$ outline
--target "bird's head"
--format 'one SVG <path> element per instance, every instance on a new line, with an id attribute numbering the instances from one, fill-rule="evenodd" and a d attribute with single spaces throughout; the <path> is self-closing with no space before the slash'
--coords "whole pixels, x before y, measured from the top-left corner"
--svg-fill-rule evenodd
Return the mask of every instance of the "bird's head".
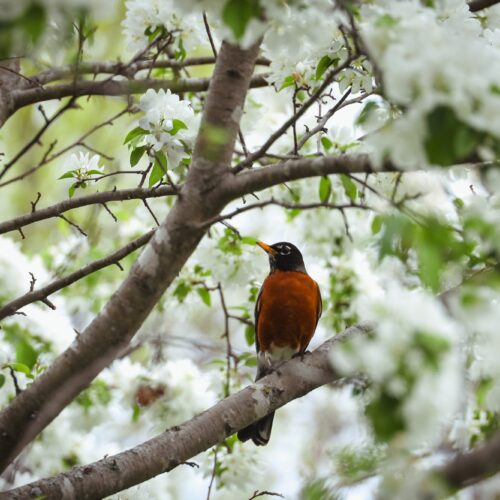
<path id="1" fill-rule="evenodd" d="M 257 245 L 261 247 L 269 256 L 270 270 L 272 272 L 276 270 L 283 271 L 307 272 L 306 271 L 302 254 L 296 246 L 288 242 L 279 242 L 272 245 L 269 245 L 259 241 Z"/>

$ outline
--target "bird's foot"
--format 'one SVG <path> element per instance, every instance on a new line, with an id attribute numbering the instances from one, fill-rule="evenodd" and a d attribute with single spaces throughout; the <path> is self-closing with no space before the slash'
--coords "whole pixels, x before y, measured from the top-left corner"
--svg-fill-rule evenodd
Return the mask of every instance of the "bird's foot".
<path id="1" fill-rule="evenodd" d="M 304 357 L 306 354 L 310 354 L 310 351 L 306 350 L 306 351 L 299 352 L 294 354 L 292 357 L 292 359 L 298 357 L 300 357 L 301 361 L 303 361 Z"/>

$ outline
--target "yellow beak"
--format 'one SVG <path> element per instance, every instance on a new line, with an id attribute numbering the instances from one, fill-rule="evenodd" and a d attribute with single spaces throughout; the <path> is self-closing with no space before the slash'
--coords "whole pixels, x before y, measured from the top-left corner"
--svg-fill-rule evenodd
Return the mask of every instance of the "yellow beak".
<path id="1" fill-rule="evenodd" d="M 275 256 L 279 253 L 277 251 L 270 246 L 265 243 L 258 241 L 257 244 L 259 246 L 267 253 L 273 256 Z"/>

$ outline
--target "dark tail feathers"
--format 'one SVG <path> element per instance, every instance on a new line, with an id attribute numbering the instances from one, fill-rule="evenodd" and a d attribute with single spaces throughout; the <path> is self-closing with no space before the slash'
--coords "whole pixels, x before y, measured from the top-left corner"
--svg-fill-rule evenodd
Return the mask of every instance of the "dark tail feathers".
<path id="1" fill-rule="evenodd" d="M 273 422 L 274 416 L 274 412 L 273 412 L 243 429 L 238 432 L 237 436 L 240 441 L 244 442 L 251 439 L 255 445 L 260 446 L 268 445 L 267 444 L 270 438 Z"/>

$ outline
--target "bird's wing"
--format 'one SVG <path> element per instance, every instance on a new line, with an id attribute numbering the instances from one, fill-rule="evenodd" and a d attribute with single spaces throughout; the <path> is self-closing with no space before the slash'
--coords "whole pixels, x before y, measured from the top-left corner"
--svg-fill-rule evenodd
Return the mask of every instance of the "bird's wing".
<path id="1" fill-rule="evenodd" d="M 262 286 L 257 297 L 254 312 L 254 318 L 255 342 L 257 355 L 259 353 L 260 349 L 258 337 L 258 321 L 261 308 L 261 299 L 263 287 L 262 289 Z"/>
<path id="2" fill-rule="evenodd" d="M 316 326 L 322 314 L 323 309 L 322 304 L 322 299 L 320 290 L 319 285 L 315 282 L 317 290 L 317 298 L 318 302 L 317 311 L 317 315 Z"/>

